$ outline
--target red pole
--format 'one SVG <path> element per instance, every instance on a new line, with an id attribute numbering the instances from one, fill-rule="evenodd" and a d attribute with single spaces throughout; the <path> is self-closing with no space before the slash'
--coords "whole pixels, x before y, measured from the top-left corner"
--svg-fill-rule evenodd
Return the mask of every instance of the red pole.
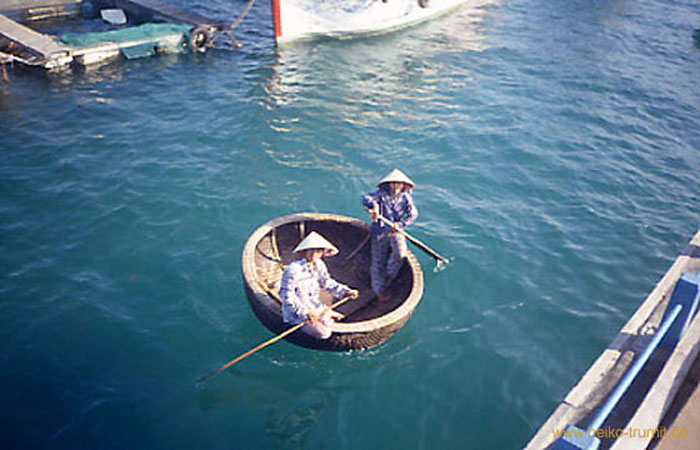
<path id="1" fill-rule="evenodd" d="M 275 39 L 279 38 L 282 34 L 281 13 L 281 0 L 271 0 L 272 14 L 274 27 Z"/>

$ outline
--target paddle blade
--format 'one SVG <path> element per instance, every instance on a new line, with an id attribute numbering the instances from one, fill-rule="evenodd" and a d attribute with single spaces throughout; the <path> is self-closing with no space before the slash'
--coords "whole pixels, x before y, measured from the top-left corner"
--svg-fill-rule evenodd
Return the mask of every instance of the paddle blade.
<path id="1" fill-rule="evenodd" d="M 434 274 L 442 271 L 446 269 L 448 265 L 449 264 L 450 264 L 452 260 L 444 258 L 439 258 L 441 259 L 436 259 L 436 264 L 433 270 Z"/>

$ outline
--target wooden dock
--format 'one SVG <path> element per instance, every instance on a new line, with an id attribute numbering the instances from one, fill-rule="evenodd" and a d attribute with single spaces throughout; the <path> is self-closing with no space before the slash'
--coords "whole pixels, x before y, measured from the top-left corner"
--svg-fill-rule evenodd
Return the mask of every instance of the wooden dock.
<path id="1" fill-rule="evenodd" d="M 12 18 L 15 18 L 23 22 L 27 22 L 52 18 L 64 18 L 80 16 L 82 4 L 87 0 L 0 0 L 0 12 Z"/>
<path id="2" fill-rule="evenodd" d="M 77 47 L 63 44 L 52 37 L 38 32 L 28 27 L 24 23 L 45 18 L 53 18 L 79 14 L 85 0 L 0 0 L 0 64 L 17 61 L 26 65 L 43 67 L 49 69 L 71 65 L 74 61 L 83 65 L 110 60 L 121 53 L 129 58 L 186 48 L 196 52 L 203 52 L 212 47 L 215 33 L 219 30 L 223 29 L 223 25 L 194 12 L 186 11 L 159 0 L 96 0 L 91 3 L 99 10 L 103 8 L 121 8 L 132 18 L 129 23 L 164 22 L 179 26 L 191 26 L 183 40 L 181 34 L 174 33 L 170 36 L 156 38 L 135 38 L 130 42 L 119 41 L 101 42 L 93 45 Z M 143 51 L 132 51 L 139 46 Z"/>
<path id="3" fill-rule="evenodd" d="M 33 8 L 51 7 L 60 6 L 82 4 L 85 0 L 0 0 L 0 10 L 17 10 Z"/>
<path id="4" fill-rule="evenodd" d="M 568 425 L 575 425 L 589 435 L 592 430 L 585 429 L 591 419 L 600 409 L 606 398 L 616 387 L 636 358 L 653 338 L 661 323 L 676 283 L 684 273 L 696 273 L 700 271 L 700 230 L 650 294 L 586 373 L 563 399 L 527 445 L 526 449 L 537 450 L 554 448 L 557 434 L 565 430 Z M 692 366 L 699 364 L 698 357 L 700 350 L 700 313 L 694 318 L 674 348 L 658 348 L 631 385 L 602 427 L 601 431 L 610 430 L 614 432 L 600 437 L 600 448 L 618 450 L 647 448 L 655 437 L 654 430 L 662 430 L 670 420 L 667 415 L 679 401 L 677 396 L 689 377 L 697 377 L 697 369 L 691 371 Z M 694 425 L 692 430 L 686 426 L 687 431 L 694 433 L 690 445 L 697 444 L 699 437 Z"/>
<path id="5" fill-rule="evenodd" d="M 69 64 L 72 62 L 73 58 L 69 48 L 57 42 L 49 36 L 39 33 L 0 14 L 0 39 L 6 42 L 3 53 L 7 58 L 11 58 L 28 65 L 40 66 L 49 69 Z M 17 52 L 10 53 L 9 50 L 17 49 Z"/>

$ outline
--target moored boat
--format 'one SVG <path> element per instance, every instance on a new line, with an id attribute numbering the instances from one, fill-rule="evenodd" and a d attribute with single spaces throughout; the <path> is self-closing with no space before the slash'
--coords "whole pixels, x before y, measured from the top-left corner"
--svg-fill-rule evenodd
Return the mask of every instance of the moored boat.
<path id="1" fill-rule="evenodd" d="M 290 0 L 271 0 L 275 39 L 278 44 L 323 37 L 338 38 L 349 38 L 366 35 L 373 35 L 386 33 L 417 24 L 447 13 L 468 2 L 469 0 Z"/>
<path id="2" fill-rule="evenodd" d="M 391 301 L 385 302 L 376 302 L 370 287 L 370 242 L 368 225 L 359 219 L 332 214 L 300 213 L 276 218 L 266 223 L 253 232 L 244 247 L 242 258 L 242 268 L 245 291 L 249 302 L 258 319 L 272 332 L 278 334 L 291 327 L 282 321 L 281 303 L 278 295 L 281 277 L 285 266 L 297 258 L 292 251 L 302 238 L 312 231 L 317 231 L 331 241 L 340 251 L 336 256 L 325 258 L 330 274 L 340 282 L 359 290 L 361 296 L 340 306 L 337 310 L 344 314 L 345 318 L 335 323 L 331 337 L 323 340 L 314 338 L 298 330 L 287 337 L 290 342 L 309 348 L 339 351 L 368 348 L 381 344 L 396 333 L 407 321 L 420 301 L 423 291 L 423 274 L 419 263 L 410 251 L 397 277 L 390 285 L 386 292 Z M 321 298 L 330 305 L 332 298 Z"/>

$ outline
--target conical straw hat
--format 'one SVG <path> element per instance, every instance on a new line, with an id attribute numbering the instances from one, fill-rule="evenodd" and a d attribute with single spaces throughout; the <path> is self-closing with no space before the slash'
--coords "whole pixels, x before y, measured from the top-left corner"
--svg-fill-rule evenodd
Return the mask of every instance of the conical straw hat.
<path id="1" fill-rule="evenodd" d="M 327 256 L 332 256 L 338 253 L 339 251 L 335 246 L 318 233 L 314 231 L 312 231 L 300 242 L 294 250 L 295 253 L 305 250 L 312 249 L 322 249 L 327 250 Z"/>
<path id="2" fill-rule="evenodd" d="M 399 182 L 404 183 L 410 185 L 412 189 L 415 187 L 415 183 L 407 176 L 403 172 L 398 169 L 394 169 L 388 174 L 380 181 L 379 180 L 378 187 L 385 183 L 392 182 Z"/>

